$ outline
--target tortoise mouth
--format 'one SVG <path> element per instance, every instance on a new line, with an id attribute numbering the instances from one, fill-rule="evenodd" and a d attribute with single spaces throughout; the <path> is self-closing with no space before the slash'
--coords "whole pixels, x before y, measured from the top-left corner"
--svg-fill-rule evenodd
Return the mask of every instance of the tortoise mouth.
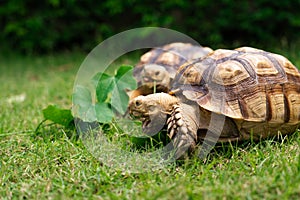
<path id="1" fill-rule="evenodd" d="M 149 114 L 145 114 L 144 112 L 141 112 L 137 109 L 132 109 L 130 112 L 130 117 L 134 120 L 138 120 L 142 122 L 144 126 L 144 123 L 149 124 L 151 120 L 150 119 Z"/>
<path id="2" fill-rule="evenodd" d="M 143 131 L 146 131 L 148 128 L 151 122 L 149 115 L 144 115 L 137 111 L 133 111 L 130 115 L 133 120 L 138 120 L 142 122 L 142 127 Z"/>
<path id="3" fill-rule="evenodd" d="M 148 135 L 152 135 L 156 134 L 164 128 L 166 120 L 165 118 L 162 118 L 158 116 L 154 116 L 152 117 L 148 114 L 140 113 L 137 116 L 138 112 L 132 112 L 135 114 L 131 115 L 131 116 L 133 120 L 138 120 L 142 122 L 142 130 L 144 134 Z"/>
<path id="4" fill-rule="evenodd" d="M 154 79 L 150 77 L 143 77 L 142 83 L 151 87 L 152 87 L 162 84 L 162 81 L 164 80 L 158 79 Z"/>

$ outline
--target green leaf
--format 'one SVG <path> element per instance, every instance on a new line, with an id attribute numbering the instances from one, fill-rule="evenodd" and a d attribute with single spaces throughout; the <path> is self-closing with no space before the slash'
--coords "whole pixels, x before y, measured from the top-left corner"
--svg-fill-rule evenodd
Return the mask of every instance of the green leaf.
<path id="1" fill-rule="evenodd" d="M 80 116 L 82 117 L 80 117 L 83 121 L 88 122 L 93 122 L 97 120 L 95 109 L 94 105 L 91 104 L 90 107 L 89 107 L 85 110 L 80 113 L 81 114 Z"/>
<path id="2" fill-rule="evenodd" d="M 77 85 L 75 89 L 75 91 L 73 95 L 73 110 L 74 116 L 75 116 L 83 120 L 84 121 L 90 121 L 88 122 L 96 121 L 96 115 L 92 99 L 91 93 L 89 89 L 83 86 L 79 85 Z"/>
<path id="3" fill-rule="evenodd" d="M 73 94 L 73 103 L 76 107 L 77 105 L 80 106 L 82 108 L 88 108 L 92 104 L 92 100 L 91 93 L 89 89 L 83 86 L 79 85 L 77 85 Z"/>
<path id="4" fill-rule="evenodd" d="M 129 98 L 126 92 L 126 90 L 132 90 L 136 88 L 137 86 L 136 80 L 133 77 L 133 66 L 122 65 L 117 71 L 115 76 L 116 80 L 116 85 L 112 93 L 112 97 L 111 102 L 112 106 L 121 114 L 124 115 L 127 109 Z"/>
<path id="5" fill-rule="evenodd" d="M 95 110 L 98 123 L 99 122 L 104 123 L 108 123 L 112 121 L 113 116 L 114 116 L 112 111 L 110 107 L 109 108 L 109 104 L 105 103 L 97 103 L 95 106 Z"/>
<path id="6" fill-rule="evenodd" d="M 74 118 L 73 117 L 70 109 L 62 109 L 54 105 L 50 105 L 42 111 L 45 119 L 64 126 L 67 127 L 69 127 L 73 121 Z"/>
<path id="7" fill-rule="evenodd" d="M 124 89 L 121 88 L 119 84 L 117 84 L 112 94 L 111 99 L 111 104 L 113 108 L 121 114 L 123 115 L 126 112 L 129 100 L 129 98 Z"/>
<path id="8" fill-rule="evenodd" d="M 118 69 L 116 73 L 116 76 L 115 77 L 119 79 L 123 76 L 128 72 L 133 70 L 133 66 L 127 65 L 121 65 Z"/>
<path id="9" fill-rule="evenodd" d="M 96 94 L 98 102 L 104 102 L 108 99 L 109 93 L 111 93 L 116 84 L 115 79 L 116 78 L 107 74 L 99 72 L 95 77 L 95 80 L 98 76 L 98 82 L 96 88 Z"/>
<path id="10" fill-rule="evenodd" d="M 118 86 L 122 89 L 127 89 L 131 90 L 136 89 L 137 85 L 135 78 L 133 76 L 133 66 L 123 65 L 117 70 L 115 78 L 116 76 Z"/>

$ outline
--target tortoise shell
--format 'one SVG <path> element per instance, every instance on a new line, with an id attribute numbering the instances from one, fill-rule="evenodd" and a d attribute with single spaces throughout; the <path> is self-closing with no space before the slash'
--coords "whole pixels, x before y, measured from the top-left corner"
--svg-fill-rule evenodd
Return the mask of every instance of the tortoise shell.
<path id="1" fill-rule="evenodd" d="M 292 125 L 299 124 L 300 120 L 300 72 L 289 60 L 280 55 L 248 47 L 244 47 L 233 50 L 226 50 L 220 49 L 215 51 L 206 57 L 184 65 L 178 70 L 175 80 L 174 90 L 181 90 L 183 95 L 188 99 L 195 101 L 203 108 L 209 111 L 227 116 L 234 119 L 252 122 L 267 122 L 273 124 L 288 124 Z"/>
<path id="2" fill-rule="evenodd" d="M 143 122 L 143 132 L 152 134 L 166 125 L 168 134 L 175 148 L 175 159 L 180 158 L 185 152 L 194 150 L 198 141 L 204 141 L 199 156 L 205 156 L 211 146 L 218 141 L 239 141 L 252 138 L 256 140 L 274 136 L 291 134 L 300 126 L 300 72 L 288 59 L 280 55 L 248 47 L 244 47 L 233 50 L 219 49 L 202 58 L 183 64 L 176 73 L 171 92 L 151 94 L 146 96 L 139 96 L 130 101 L 130 113 Z"/>
<path id="3" fill-rule="evenodd" d="M 193 45 L 189 43 L 181 43 L 177 42 L 179 43 L 174 43 L 168 44 L 164 46 L 155 48 L 146 53 L 141 56 L 140 61 L 135 67 L 133 73 L 138 83 L 138 87 L 150 81 L 152 81 L 151 77 L 147 77 L 145 73 L 145 67 L 149 66 L 154 66 L 164 68 L 169 74 L 171 79 L 174 78 L 177 70 L 182 64 L 193 59 L 202 57 L 213 51 L 211 48 Z"/>

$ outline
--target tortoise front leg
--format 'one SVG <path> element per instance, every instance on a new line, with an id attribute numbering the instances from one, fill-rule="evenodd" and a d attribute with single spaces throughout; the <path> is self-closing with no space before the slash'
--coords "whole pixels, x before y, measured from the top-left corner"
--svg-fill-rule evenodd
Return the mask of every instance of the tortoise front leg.
<path id="1" fill-rule="evenodd" d="M 200 108 L 196 103 L 192 102 L 186 102 L 188 103 L 174 104 L 172 112 L 167 122 L 168 126 L 168 134 L 172 141 L 173 145 L 174 158 L 179 159 L 183 158 L 186 154 L 195 150 L 196 143 L 200 140 L 203 141 L 199 149 L 198 156 L 199 158 L 204 159 L 218 141 L 235 141 L 239 139 L 240 135 L 237 128 L 235 123 L 229 118 L 219 114 L 209 112 Z"/>
<path id="2" fill-rule="evenodd" d="M 180 159 L 184 157 L 188 153 L 194 151 L 196 145 L 198 125 L 197 120 L 199 120 L 199 106 L 192 103 L 192 105 L 184 104 L 174 104 L 172 112 L 167 122 L 168 128 L 167 127 L 169 137 L 171 138 L 173 146 L 172 152 L 175 159 Z"/>

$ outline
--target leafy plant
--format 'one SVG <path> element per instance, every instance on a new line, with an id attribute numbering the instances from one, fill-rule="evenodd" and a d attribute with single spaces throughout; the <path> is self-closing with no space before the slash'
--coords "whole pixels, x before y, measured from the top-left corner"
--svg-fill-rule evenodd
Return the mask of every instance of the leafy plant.
<path id="1" fill-rule="evenodd" d="M 44 121 L 40 123 L 37 129 L 46 121 L 52 121 L 53 123 L 61 125 L 67 128 L 74 127 L 74 117 L 78 118 L 83 121 L 88 122 L 110 123 L 113 119 L 115 114 L 124 115 L 127 109 L 129 98 L 126 92 L 128 90 L 132 90 L 136 88 L 136 81 L 133 77 L 132 72 L 133 67 L 126 65 L 121 65 L 113 76 L 106 73 L 102 72 L 97 73 L 92 79 L 91 81 L 94 85 L 96 90 L 96 99 L 97 100 L 93 101 L 92 93 L 89 88 L 79 85 L 76 86 L 75 91 L 73 95 L 73 104 L 75 116 L 72 115 L 71 110 L 67 109 L 62 109 L 54 105 L 50 105 L 43 110 Z"/>
<path id="2" fill-rule="evenodd" d="M 92 82 L 95 86 L 96 92 L 96 100 L 94 103 L 90 89 L 89 89 L 80 85 L 76 86 L 75 91 L 73 95 L 73 102 L 76 114 L 76 117 L 78 117 L 84 121 L 92 122 L 93 121 L 97 121 L 101 123 L 108 123 L 112 120 L 115 113 L 123 115 L 126 111 L 128 104 L 129 98 L 125 91 L 132 90 L 136 88 L 136 81 L 133 77 L 132 72 L 132 66 L 122 65 L 124 66 L 120 66 L 113 76 L 103 72 L 100 72 L 93 77 Z"/>

